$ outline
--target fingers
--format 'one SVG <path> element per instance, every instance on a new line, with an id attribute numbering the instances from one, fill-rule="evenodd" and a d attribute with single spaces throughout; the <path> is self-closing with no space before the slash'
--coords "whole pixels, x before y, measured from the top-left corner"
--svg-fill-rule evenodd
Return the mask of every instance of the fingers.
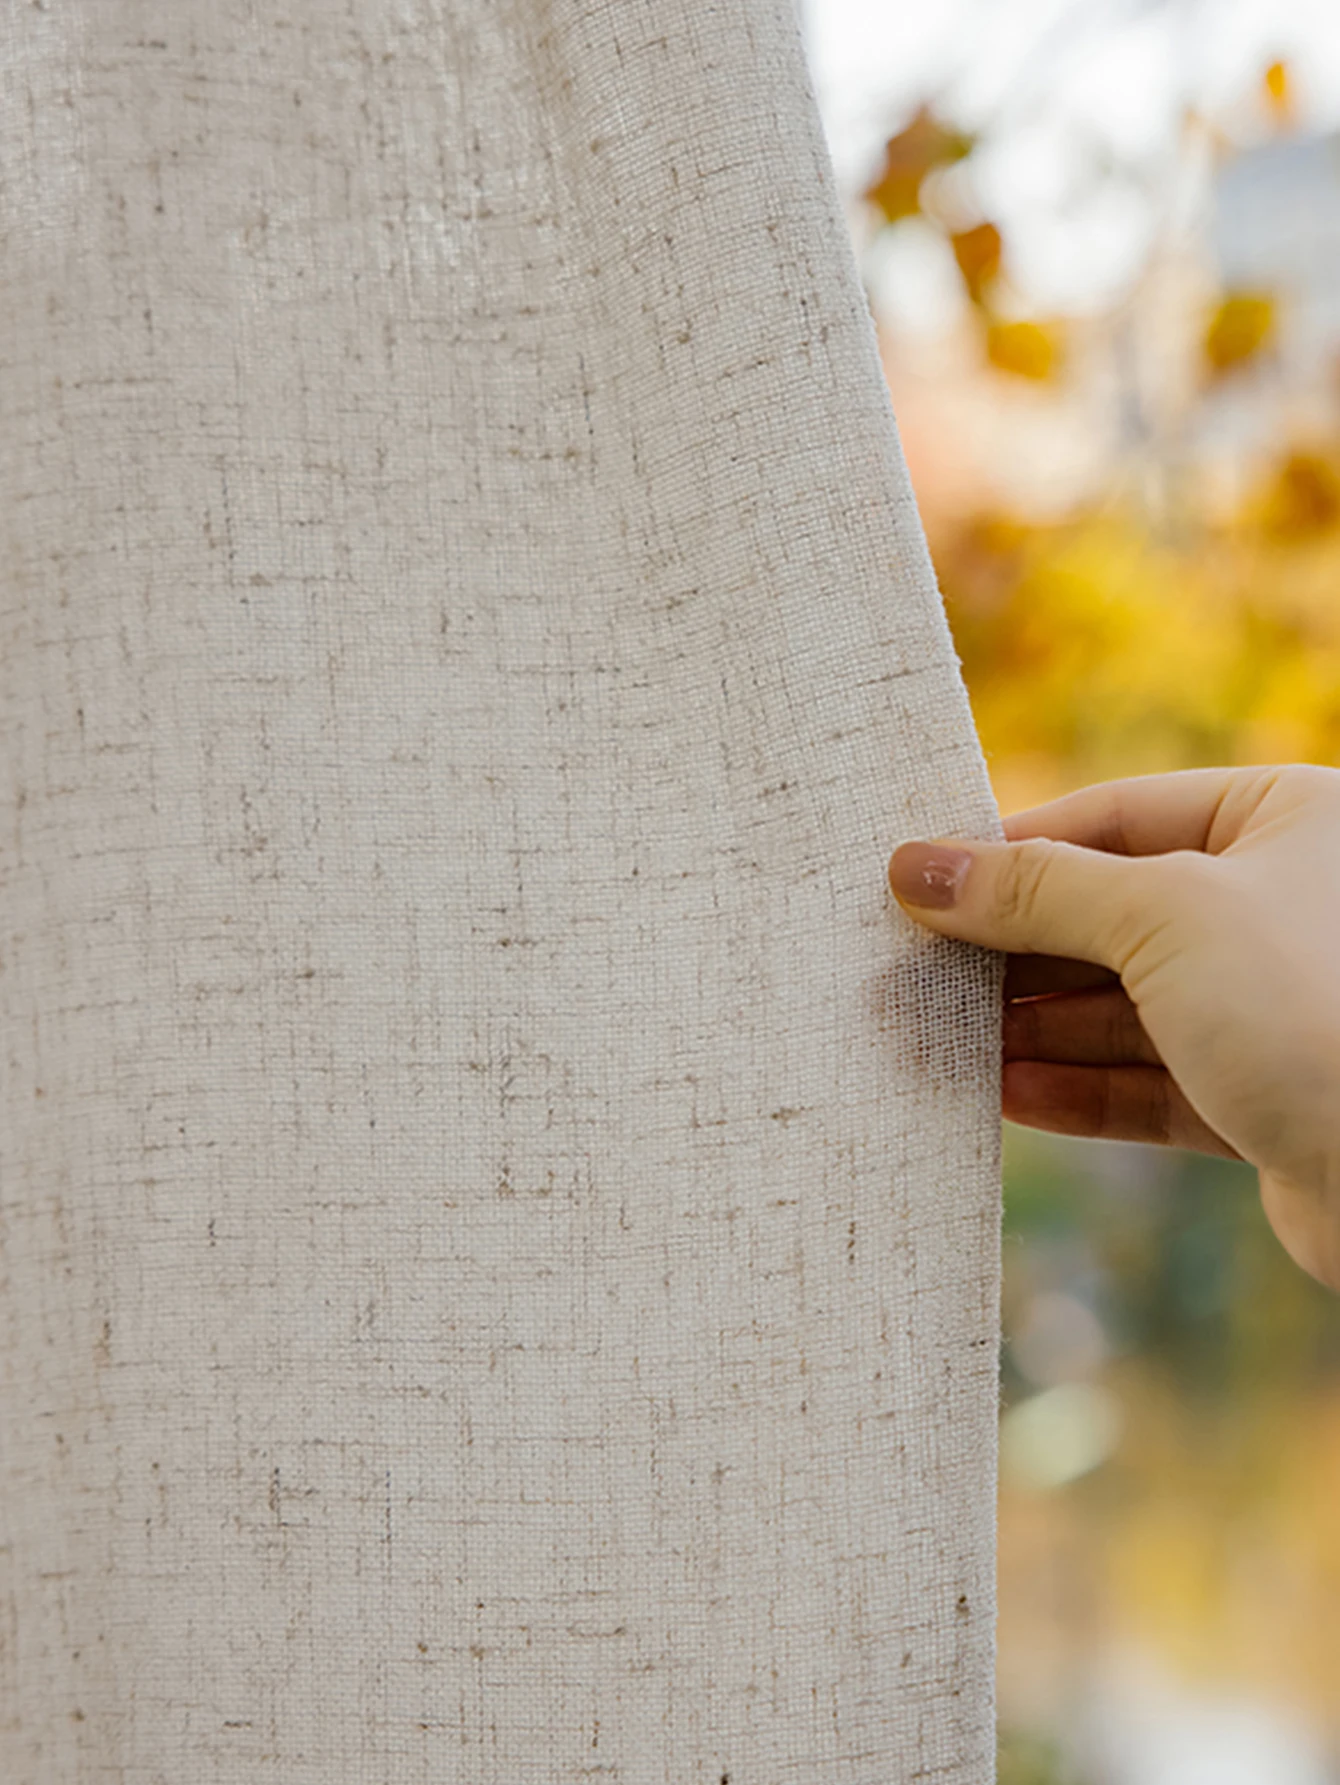
<path id="1" fill-rule="evenodd" d="M 1232 835 L 1215 837 L 1216 819 L 1242 795 L 1249 810 L 1255 794 L 1281 771 L 1271 767 L 1227 769 L 1209 768 L 1121 779 L 1097 784 L 1045 804 L 1005 817 L 1004 826 L 1008 840 L 1043 837 L 1128 856 L 1153 855 L 1181 849 L 1203 851 L 1232 840 Z"/>
<path id="2" fill-rule="evenodd" d="M 1162 1066 L 1162 1059 L 1144 1029 L 1129 997 L 1119 986 L 1007 1004 L 1004 1011 L 1003 1042 L 1004 1059 L 1091 1065 L 1141 1064 Z"/>
<path id="3" fill-rule="evenodd" d="M 1002 1109 L 1006 1119 L 1031 1127 L 1067 1135 L 1168 1145 L 1237 1160 L 1242 1156 L 1202 1120 L 1163 1068 L 1144 1065 L 1092 1066 L 1021 1060 L 1007 1063 L 1002 1071 Z"/>
<path id="4" fill-rule="evenodd" d="M 1046 955 L 1012 954 L 1007 957 L 1004 979 L 1004 996 L 1008 1000 L 1065 992 L 1120 983 L 1117 975 L 1109 969 L 1082 962 Z"/>
<path id="5" fill-rule="evenodd" d="M 1171 873 L 1186 856 L 1139 860 L 1038 837 L 1006 844 L 955 840 L 907 843 L 896 850 L 889 864 L 889 885 L 911 917 L 940 933 L 1004 952 L 1060 956 L 1121 972 L 1133 955 L 1167 924 Z"/>

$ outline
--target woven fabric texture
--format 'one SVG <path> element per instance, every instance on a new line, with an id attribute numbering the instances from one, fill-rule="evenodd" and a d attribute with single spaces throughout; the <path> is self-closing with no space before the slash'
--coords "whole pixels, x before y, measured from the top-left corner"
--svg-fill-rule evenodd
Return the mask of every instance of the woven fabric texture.
<path id="1" fill-rule="evenodd" d="M 991 1777 L 999 1147 L 999 962 L 914 930 L 886 892 L 886 857 L 905 836 L 1000 830 L 902 459 L 789 0 L 15 0 L 0 14 L 0 1778 L 14 1785 L 984 1785 Z"/>

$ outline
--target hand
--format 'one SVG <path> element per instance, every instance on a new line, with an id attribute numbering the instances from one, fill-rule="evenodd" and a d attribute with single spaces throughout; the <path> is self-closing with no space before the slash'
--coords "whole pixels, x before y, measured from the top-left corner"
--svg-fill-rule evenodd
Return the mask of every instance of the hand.
<path id="1" fill-rule="evenodd" d="M 1297 766 L 1196 770 L 1102 783 L 1006 819 L 1006 843 L 953 839 L 902 844 L 889 863 L 890 884 L 906 914 L 939 933 L 1007 952 L 1001 1102 L 1009 1120 L 1062 1133 L 1167 1144 L 1248 1161 L 1258 1168 L 1264 1212 L 1293 1260 L 1329 1287 L 1340 1291 L 1340 769 Z"/>

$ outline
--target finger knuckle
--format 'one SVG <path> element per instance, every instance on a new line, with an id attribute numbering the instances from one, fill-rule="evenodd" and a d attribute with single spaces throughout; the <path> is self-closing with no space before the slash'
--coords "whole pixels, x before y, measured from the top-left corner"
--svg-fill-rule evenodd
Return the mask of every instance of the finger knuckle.
<path id="1" fill-rule="evenodd" d="M 1318 804 L 1332 808 L 1340 804 L 1340 769 L 1313 763 L 1290 763 L 1244 770 L 1233 788 L 1233 808 L 1239 825 L 1251 819 L 1268 803 L 1276 810 L 1280 806 L 1309 806 Z"/>
<path id="2" fill-rule="evenodd" d="M 1040 906 L 1042 891 L 1052 854 L 1052 847 L 1028 842 L 1009 849 L 1004 855 L 994 886 L 994 916 L 1008 928 L 1026 927 Z"/>
<path id="3" fill-rule="evenodd" d="M 1281 772 L 1280 783 L 1301 798 L 1335 804 L 1340 802 L 1340 769 L 1316 764 L 1290 764 Z"/>
<path id="4" fill-rule="evenodd" d="M 1217 859 L 1188 851 L 1176 851 L 1162 857 L 1144 859 L 1132 879 L 1129 894 L 1115 914 L 1111 939 L 1114 962 L 1129 992 L 1184 956 L 1191 937 L 1204 932 L 1208 920 L 1224 903 L 1223 869 Z"/>
<path id="5" fill-rule="evenodd" d="M 1107 1059 L 1121 1061 L 1131 1057 L 1137 1045 L 1137 1023 L 1129 998 L 1122 994 L 1105 994 L 1103 1003 L 1100 1007 L 1103 1019 L 1104 1040 Z"/>
<path id="6" fill-rule="evenodd" d="M 1144 1108 L 1143 1113 L 1142 1132 L 1155 1144 L 1168 1145 L 1171 1138 L 1172 1113 L 1168 1078 L 1151 1072 L 1142 1082 Z"/>

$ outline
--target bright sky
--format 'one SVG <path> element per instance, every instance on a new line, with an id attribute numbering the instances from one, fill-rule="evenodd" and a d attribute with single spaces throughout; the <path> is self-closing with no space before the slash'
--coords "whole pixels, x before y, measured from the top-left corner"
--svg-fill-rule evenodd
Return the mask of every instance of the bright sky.
<path id="1" fill-rule="evenodd" d="M 1005 232 L 1016 282 L 1041 309 L 1096 305 L 1120 289 L 1147 243 L 1153 208 L 1137 182 L 1142 175 L 1155 193 L 1166 180 L 1180 114 L 1189 103 L 1249 135 L 1262 122 L 1254 97 L 1261 72 L 1276 57 L 1290 62 L 1304 123 L 1319 130 L 1340 127 L 1340 0 L 802 0 L 809 58 L 839 179 L 849 193 L 860 189 L 878 164 L 883 141 L 927 97 L 966 127 L 994 122 L 998 144 L 976 160 L 976 196 Z M 913 240 L 894 249 L 926 303 L 950 294 L 934 289 L 938 274 Z"/>

